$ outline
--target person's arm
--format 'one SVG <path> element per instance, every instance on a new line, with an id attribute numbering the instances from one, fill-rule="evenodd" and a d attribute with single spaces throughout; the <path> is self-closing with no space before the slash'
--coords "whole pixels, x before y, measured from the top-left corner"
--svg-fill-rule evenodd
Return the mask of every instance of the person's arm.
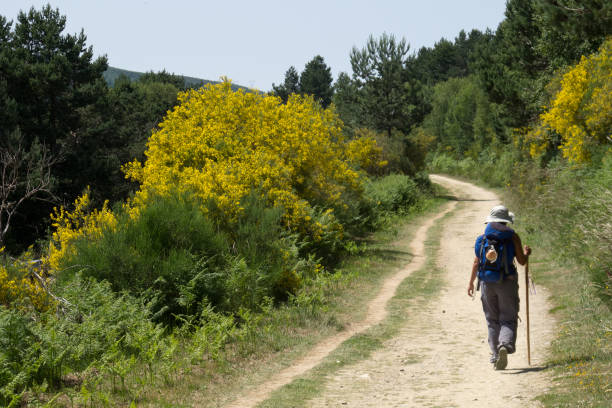
<path id="1" fill-rule="evenodd" d="M 475 257 L 473 264 L 470 278 L 467 292 L 468 296 L 472 297 L 474 294 L 474 282 L 477 274 L 479 263 L 479 258 Z"/>
<path id="2" fill-rule="evenodd" d="M 520 265 L 525 265 L 528 257 L 531 253 L 531 248 L 526 245 L 523 248 L 520 237 L 515 233 L 512 238 L 513 240 L 515 251 L 515 256 L 517 260 Z"/>

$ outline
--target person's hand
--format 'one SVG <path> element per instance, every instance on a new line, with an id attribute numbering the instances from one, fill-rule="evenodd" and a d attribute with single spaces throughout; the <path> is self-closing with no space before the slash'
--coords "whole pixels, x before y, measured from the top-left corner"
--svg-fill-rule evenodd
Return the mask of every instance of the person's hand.
<path id="1" fill-rule="evenodd" d="M 472 282 L 470 282 L 467 290 L 468 296 L 473 297 L 474 295 L 474 283 Z"/>
<path id="2" fill-rule="evenodd" d="M 530 247 L 526 245 L 524 247 L 524 252 L 526 256 L 529 256 L 531 253 L 532 252 Z"/>

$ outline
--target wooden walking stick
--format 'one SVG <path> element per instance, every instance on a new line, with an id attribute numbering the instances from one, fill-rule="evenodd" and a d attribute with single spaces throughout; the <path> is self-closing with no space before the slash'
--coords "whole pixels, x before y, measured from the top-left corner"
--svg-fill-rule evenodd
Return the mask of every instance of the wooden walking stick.
<path id="1" fill-rule="evenodd" d="M 525 277 L 526 299 L 526 323 L 527 345 L 528 362 L 529 366 L 531 366 L 530 343 L 530 331 L 529 308 L 529 259 L 527 256 L 527 260 L 525 264 Z"/>

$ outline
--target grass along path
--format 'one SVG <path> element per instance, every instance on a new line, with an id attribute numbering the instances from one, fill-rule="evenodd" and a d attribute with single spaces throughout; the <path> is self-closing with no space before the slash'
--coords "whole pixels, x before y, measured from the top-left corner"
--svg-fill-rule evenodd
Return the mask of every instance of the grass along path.
<path id="1" fill-rule="evenodd" d="M 346 340 L 382 322 L 387 316 L 388 312 L 386 308 L 388 301 L 393 297 L 398 286 L 413 272 L 422 267 L 425 261 L 425 254 L 424 245 L 427 233 L 430 227 L 454 207 L 455 203 L 451 203 L 441 212 L 435 216 L 426 220 L 418 229 L 409 246 L 409 252 L 413 257 L 412 261 L 404 268 L 383 282 L 382 286 L 376 297 L 368 305 L 368 310 L 364 320 L 348 325 L 345 330 L 320 342 L 304 357 L 292 365 L 284 369 L 265 382 L 250 390 L 228 406 L 238 408 L 253 407 L 268 398 L 271 393 L 302 375 L 319 364 L 334 350 Z"/>

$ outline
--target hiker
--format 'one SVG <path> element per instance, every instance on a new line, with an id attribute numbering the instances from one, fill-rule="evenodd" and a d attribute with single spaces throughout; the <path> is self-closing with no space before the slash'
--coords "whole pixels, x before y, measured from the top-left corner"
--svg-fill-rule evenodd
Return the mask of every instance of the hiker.
<path id="1" fill-rule="evenodd" d="M 531 248 L 527 244 L 523 247 L 519 236 L 507 225 L 514 222 L 514 216 L 503 204 L 492 208 L 490 214 L 485 221 L 486 226 L 484 233 L 477 238 L 475 244 L 475 258 L 473 264 L 467 292 L 470 297 L 474 296 L 474 281 L 478 276 L 478 286 L 481 290 L 481 299 L 488 328 L 488 340 L 492 355 L 490 361 L 496 370 L 504 370 L 507 365 L 507 355 L 515 352 L 515 344 L 517 333 L 517 323 L 519 307 L 518 282 L 517 268 L 514 262 L 514 257 L 522 266 L 526 263 L 528 257 L 531 253 Z"/>

